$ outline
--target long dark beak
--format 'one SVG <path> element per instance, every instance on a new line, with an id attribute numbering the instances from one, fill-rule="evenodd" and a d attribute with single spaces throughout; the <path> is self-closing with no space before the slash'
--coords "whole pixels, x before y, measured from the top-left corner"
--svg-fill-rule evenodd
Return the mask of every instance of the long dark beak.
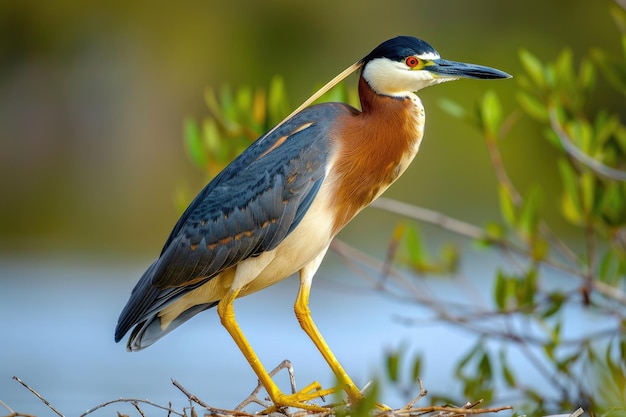
<path id="1" fill-rule="evenodd" d="M 511 78 L 512 76 L 505 72 L 489 67 L 473 64 L 445 60 L 442 59 L 431 60 L 430 65 L 426 65 L 423 69 L 427 70 L 439 77 L 446 78 L 463 78 L 486 79 L 494 79 Z"/>

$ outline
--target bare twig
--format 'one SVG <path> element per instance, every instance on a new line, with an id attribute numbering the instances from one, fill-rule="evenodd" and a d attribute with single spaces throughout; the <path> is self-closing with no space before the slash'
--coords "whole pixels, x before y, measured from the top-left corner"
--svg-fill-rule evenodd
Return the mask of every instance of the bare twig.
<path id="1" fill-rule="evenodd" d="M 414 417 L 429 413 L 433 413 L 437 412 L 439 417 L 449 417 L 495 413 L 506 410 L 512 410 L 513 406 L 506 406 L 491 408 L 474 409 L 469 407 L 474 406 L 479 402 L 469 404 L 463 407 L 441 406 L 431 406 L 414 408 L 407 410 L 402 409 L 402 410 L 393 411 L 391 414 L 396 417 Z"/>
<path id="2" fill-rule="evenodd" d="M 171 379 L 172 384 L 177 388 L 187 397 L 189 401 L 197 404 L 203 407 L 208 409 L 212 409 L 212 407 L 201 400 L 195 395 L 190 393 L 190 392 L 177 381 L 173 379 Z"/>
<path id="3" fill-rule="evenodd" d="M 10 414 L 11 415 L 15 415 L 15 411 L 4 402 L 5 401 L 0 400 L 0 406 L 2 406 L 8 410 Z"/>
<path id="4" fill-rule="evenodd" d="M 0 400 L 0 406 L 2 406 L 8 410 L 9 414 L 4 417 L 36 417 L 35 415 L 22 413 L 16 412 L 4 402 L 5 401 Z"/>
<path id="5" fill-rule="evenodd" d="M 13 376 L 13 380 L 15 380 L 23 386 L 32 393 L 39 399 L 49 408 L 60 417 L 64 417 L 64 415 L 58 411 L 55 407 L 51 405 L 49 401 L 48 401 L 42 396 L 27 384 L 18 377 L 17 376 Z"/>
<path id="6" fill-rule="evenodd" d="M 462 236 L 468 237 L 474 239 L 484 239 L 486 236 L 482 229 L 474 225 L 445 215 L 439 212 L 431 210 L 399 201 L 384 197 L 381 197 L 371 203 L 370 207 L 381 209 L 386 211 L 433 224 Z"/>
<path id="7" fill-rule="evenodd" d="M 259 380 L 256 387 L 247 398 L 236 407 L 235 410 L 239 411 L 251 403 L 256 403 L 268 409 L 271 405 L 263 401 L 258 397 L 259 392 L 264 388 L 262 384 Z M 268 374 L 272 377 L 275 376 L 280 370 L 286 369 L 289 376 L 291 389 L 293 393 L 297 392 L 296 382 L 295 379 L 295 375 L 292 364 L 289 360 L 284 360 Z"/>
<path id="8" fill-rule="evenodd" d="M 174 414 L 181 417 L 185 417 L 185 414 L 176 411 L 171 408 L 171 404 L 168 406 L 164 406 L 145 399 L 119 398 L 120 399 L 111 400 L 98 405 L 88 410 L 78 417 L 83 417 L 88 415 L 94 412 L 99 409 L 103 408 L 109 405 L 116 403 L 138 403 L 149 405 L 156 408 L 163 410 L 168 411 L 168 414 Z"/>
<path id="9" fill-rule="evenodd" d="M 208 404 L 200 399 L 195 395 L 191 393 L 181 384 L 177 381 L 172 379 L 171 381 L 173 385 L 181 391 L 187 398 L 191 402 L 195 403 L 208 410 L 210 414 L 220 415 L 227 416 L 236 416 L 253 417 L 254 415 L 240 410 L 238 409 L 234 410 L 230 410 L 218 408 L 213 407 Z"/>
<path id="10" fill-rule="evenodd" d="M 482 400 L 467 404 L 463 407 L 443 406 L 413 407 L 417 402 L 428 394 L 420 380 L 418 380 L 420 391 L 417 397 L 400 409 L 392 410 L 373 410 L 372 416 L 381 417 L 416 417 L 435 412 L 437 417 L 458 417 L 468 415 L 491 413 L 512 409 L 511 405 L 497 408 L 474 409 L 477 405 L 481 404 Z M 143 404 L 167 411 L 167 416 L 175 415 L 180 417 L 184 417 L 188 414 L 177 412 L 172 409 L 171 401 L 167 407 L 147 400 L 121 398 L 105 402 L 88 410 L 79 417 L 83 417 L 111 404 L 118 403 L 130 403 L 137 411 L 141 417 L 146 417 L 146 414 L 139 404 Z M 191 403 L 195 403 L 207 409 L 209 415 L 223 417 L 253 417 L 256 415 L 239 410 L 241 409 L 231 410 L 221 409 L 212 407 L 190 392 L 176 381 L 172 380 L 173 385 L 177 387 L 187 398 Z M 310 416 L 319 417 L 331 417 L 340 412 L 344 413 L 345 404 L 341 403 L 329 406 L 327 411 L 312 414 L 306 411 L 296 410 L 285 416 L 294 417 Z M 269 374 L 273 376 L 282 369 L 288 369 L 293 392 L 296 392 L 295 379 L 291 363 L 286 359 Z M 44 398 L 20 379 L 15 377 L 13 378 L 41 400 L 59 416 L 64 416 L 52 407 Z M 15 412 L 7 404 L 0 400 L 0 405 L 6 408 L 11 413 L 5 417 L 35 417 L 34 415 Z M 260 388 L 257 387 L 244 403 L 255 402 L 267 407 L 266 403 L 256 401 Z M 195 409 L 191 406 L 191 417 L 197 416 Z M 365 392 L 371 384 L 371 381 L 360 392 Z M 287 413 L 283 409 L 280 413 Z M 118 412 L 118 416 L 124 415 Z"/>
<path id="11" fill-rule="evenodd" d="M 141 417 L 146 417 L 145 415 L 139 406 L 139 403 L 136 401 L 132 401 L 131 403 L 136 410 L 137 410 Z"/>
<path id="12" fill-rule="evenodd" d="M 410 410 L 414 408 L 414 405 L 427 395 L 427 390 L 425 390 L 423 384 L 422 380 L 418 377 L 418 383 L 420 390 L 419 394 L 404 407 L 403 406 L 403 410 Z"/>

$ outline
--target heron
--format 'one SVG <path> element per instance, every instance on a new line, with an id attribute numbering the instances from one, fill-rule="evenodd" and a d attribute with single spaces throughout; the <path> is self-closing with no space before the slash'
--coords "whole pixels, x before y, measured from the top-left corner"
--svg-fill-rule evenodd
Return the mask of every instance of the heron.
<path id="1" fill-rule="evenodd" d="M 490 67 L 446 60 L 427 42 L 411 36 L 399 36 L 383 42 L 332 80 L 283 121 L 257 139 L 203 188 L 180 217 L 167 239 L 159 256 L 147 269 L 134 288 L 119 318 L 115 332 L 116 343 L 132 328 L 127 345 L 128 351 L 137 351 L 147 347 L 200 312 L 215 307 L 221 322 L 245 357 L 274 404 L 273 409 L 288 407 L 319 411 L 321 407 L 311 401 L 336 391 L 345 390 L 349 404 L 357 403 L 364 397 L 332 352 L 312 319 L 308 304 L 312 281 L 334 237 L 359 213 L 401 176 L 418 153 L 425 126 L 425 110 L 416 92 L 426 87 L 462 78 L 481 79 L 511 78 L 509 74 Z M 295 315 L 301 327 L 321 353 L 338 381 L 336 388 L 324 389 L 316 381 L 294 393 L 284 393 L 272 379 L 244 335 L 235 318 L 234 300 L 259 291 L 297 273 L 299 277 L 299 287 L 294 306 Z M 344 103 L 310 104 L 334 85 L 358 70 L 359 110 Z"/>

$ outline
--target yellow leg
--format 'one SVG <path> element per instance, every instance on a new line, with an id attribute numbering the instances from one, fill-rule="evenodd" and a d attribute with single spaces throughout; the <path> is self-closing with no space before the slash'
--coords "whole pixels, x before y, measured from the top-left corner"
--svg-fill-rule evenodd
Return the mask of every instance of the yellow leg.
<path id="1" fill-rule="evenodd" d="M 351 404 L 355 404 L 363 397 L 359 390 L 349 377 L 326 343 L 313 321 L 310 314 L 310 310 L 308 306 L 311 282 L 311 278 L 305 269 L 300 272 L 300 287 L 294 308 L 296 316 L 302 328 L 307 334 L 321 353 L 334 373 L 340 384 L 340 387 L 344 389 L 348 396 Z"/>
<path id="2" fill-rule="evenodd" d="M 264 411 L 267 413 L 272 412 L 281 407 L 294 407 L 318 412 L 327 411 L 327 409 L 306 402 L 329 394 L 333 391 L 325 390 L 321 390 L 320 383 L 314 383 L 309 385 L 302 390 L 292 394 L 284 394 L 274 382 L 256 355 L 254 351 L 244 336 L 235 319 L 233 303 L 239 292 L 238 290 L 230 290 L 226 296 L 218 303 L 217 310 L 222 324 L 229 333 L 247 360 L 268 393 L 275 406 Z"/>

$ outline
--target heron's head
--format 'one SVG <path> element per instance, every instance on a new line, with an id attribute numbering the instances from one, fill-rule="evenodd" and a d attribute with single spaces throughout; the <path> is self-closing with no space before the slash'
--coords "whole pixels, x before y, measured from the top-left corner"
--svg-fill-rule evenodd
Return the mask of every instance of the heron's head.
<path id="1" fill-rule="evenodd" d="M 487 79 L 511 78 L 511 75 L 499 70 L 489 67 L 446 60 L 441 58 L 439 54 L 433 47 L 423 40 L 408 36 L 399 36 L 382 43 L 360 61 L 363 65 L 362 76 L 377 94 L 393 96 L 406 96 L 423 88 L 444 82 L 464 78 Z"/>

